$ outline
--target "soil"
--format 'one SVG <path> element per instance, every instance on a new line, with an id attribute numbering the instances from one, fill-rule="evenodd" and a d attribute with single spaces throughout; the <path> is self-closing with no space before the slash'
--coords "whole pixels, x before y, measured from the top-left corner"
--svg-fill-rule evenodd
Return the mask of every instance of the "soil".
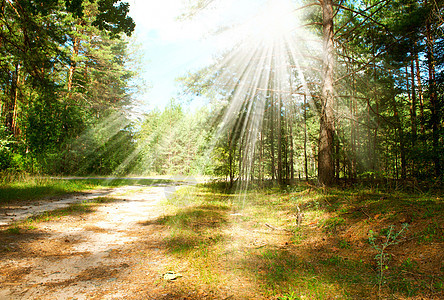
<path id="1" fill-rule="evenodd" d="M 267 299 L 260 290 L 260 285 L 255 276 L 241 276 L 242 271 L 252 274 L 269 272 L 275 263 L 281 267 L 279 259 L 288 256 L 312 263 L 314 273 L 327 269 L 321 262 L 344 257 L 370 265 L 374 263 L 375 251 L 365 243 L 370 229 L 385 228 L 395 221 L 382 219 L 380 215 L 359 214 L 366 221 L 361 223 L 359 218 L 351 219 L 347 230 L 339 228 L 335 235 L 326 234 L 324 229 L 313 222 L 305 226 L 303 243 L 293 240 L 294 235 L 267 223 L 257 223 L 246 214 L 227 212 L 227 222 L 232 225 L 219 227 L 227 240 L 219 259 L 208 256 L 208 262 L 217 272 L 208 275 L 204 265 L 202 272 L 188 259 L 181 259 L 180 254 L 174 258 L 168 244 L 174 230 L 165 221 L 170 212 L 164 211 L 163 201 L 173 193 L 180 183 L 148 186 L 130 186 L 92 191 L 64 198 L 47 200 L 36 203 L 10 203 L 0 211 L 0 299 Z M 409 235 L 402 239 L 398 245 L 389 251 L 392 256 L 391 265 L 396 266 L 408 262 L 416 267 L 401 275 L 413 282 L 429 278 L 442 278 L 443 260 L 442 242 L 418 243 L 417 238 L 430 227 L 432 221 L 425 218 L 416 218 L 410 225 Z M 11 223 L 45 211 L 63 208 L 70 204 L 91 200 L 98 197 L 110 198 L 114 201 L 88 206 L 87 210 L 76 212 L 58 218 L 22 224 L 17 231 Z M 353 299 L 377 299 L 377 286 L 368 283 L 364 291 Z M 427 296 L 402 297 L 398 299 L 442 299 L 442 290 L 434 291 L 431 286 Z M 200 218 L 196 227 L 216 230 L 213 218 Z M 253 254 L 268 249 L 275 249 L 280 256 L 268 257 Z M 202 234 L 199 238 L 203 241 L 218 236 Z M 405 222 L 408 216 L 398 213 L 399 223 Z M 332 280 L 332 286 L 341 291 L 341 283 Z M 349 241 L 345 248 L 338 247 L 340 240 Z M 172 236 L 180 240 L 180 233 Z M 165 275 L 175 279 L 166 281 Z M 442 232 L 441 224 L 436 231 Z M 247 252 L 249 259 L 244 259 Z"/>
<path id="2" fill-rule="evenodd" d="M 0 299 L 162 299 L 179 298 L 173 284 L 162 279 L 162 274 L 167 273 L 168 260 L 162 246 L 164 231 L 161 225 L 156 224 L 155 220 L 163 215 L 161 203 L 175 185 L 160 185 L 146 187 L 136 186 L 94 191 L 87 194 L 32 204 L 10 205 L 1 212 L 0 229 L 6 229 L 10 223 L 44 211 L 56 209 L 74 203 L 101 196 L 113 197 L 116 201 L 94 206 L 91 211 L 78 214 L 71 214 L 52 221 L 33 222 L 31 229 L 21 229 L 17 233 L 13 230 L 2 230 L 0 236 Z"/>

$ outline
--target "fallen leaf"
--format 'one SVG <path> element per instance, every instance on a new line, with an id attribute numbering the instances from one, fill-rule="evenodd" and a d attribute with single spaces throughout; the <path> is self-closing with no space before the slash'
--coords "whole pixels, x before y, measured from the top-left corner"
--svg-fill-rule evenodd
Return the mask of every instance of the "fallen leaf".
<path id="1" fill-rule="evenodd" d="M 183 276 L 179 273 L 176 273 L 172 271 L 170 271 L 166 272 L 163 276 L 163 279 L 166 280 L 171 280 L 169 281 L 176 280 L 178 278 L 182 277 Z"/>

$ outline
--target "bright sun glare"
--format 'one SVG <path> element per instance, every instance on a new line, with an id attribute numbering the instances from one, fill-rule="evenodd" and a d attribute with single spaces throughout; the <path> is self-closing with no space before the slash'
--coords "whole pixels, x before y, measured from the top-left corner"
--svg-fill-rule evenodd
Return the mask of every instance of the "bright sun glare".
<path id="1" fill-rule="evenodd" d="M 245 147 L 242 162 L 244 175 L 250 173 L 256 153 L 256 144 L 261 135 L 266 111 L 272 111 L 272 120 L 278 125 L 286 111 L 292 108 L 295 103 L 302 103 L 311 99 L 307 81 L 307 70 L 313 68 L 312 63 L 307 57 L 318 57 L 321 43 L 301 26 L 292 1 L 288 0 L 265 0 L 256 12 L 242 19 L 223 33 L 223 39 L 227 41 L 226 48 L 221 60 L 215 66 L 213 74 L 217 74 L 217 78 L 212 80 L 215 89 L 220 88 L 229 93 L 229 103 L 225 111 L 217 138 L 235 130 L 240 130 Z M 245 115 L 245 119 L 239 120 L 238 115 Z M 246 176 L 242 184 L 249 184 Z"/>
<path id="2" fill-rule="evenodd" d="M 208 78 L 203 78 L 202 82 L 207 81 L 216 101 L 221 100 L 220 107 L 223 114 L 218 131 L 210 145 L 215 145 L 216 141 L 234 130 L 241 132 L 244 147 L 242 157 L 242 174 L 249 174 L 257 151 L 256 146 L 258 139 L 262 137 L 264 127 L 273 122 L 273 126 L 280 126 L 281 119 L 295 104 L 310 100 L 307 78 L 313 77 L 306 72 L 313 68 L 313 61 L 306 57 L 318 57 L 322 43 L 301 25 L 294 1 L 288 0 L 222 0 L 211 2 L 211 5 L 204 10 L 196 12 L 191 20 L 183 20 L 180 26 L 173 30 L 170 26 L 179 26 L 174 22 L 167 23 L 167 31 L 182 35 L 181 29 L 189 32 L 188 37 L 195 37 L 199 32 L 217 53 L 214 57 L 214 63 L 207 73 Z M 246 118 L 238 118 L 242 114 Z M 167 0 L 172 3 L 177 0 Z M 243 182 L 248 184 L 248 178 Z"/>
<path id="3" fill-rule="evenodd" d="M 284 38 L 288 38 L 296 26 L 296 19 L 293 13 L 294 8 L 289 0 L 275 0 L 273 1 L 268 1 L 253 20 L 249 26 L 251 27 L 253 37 L 265 43 L 272 43 Z"/>

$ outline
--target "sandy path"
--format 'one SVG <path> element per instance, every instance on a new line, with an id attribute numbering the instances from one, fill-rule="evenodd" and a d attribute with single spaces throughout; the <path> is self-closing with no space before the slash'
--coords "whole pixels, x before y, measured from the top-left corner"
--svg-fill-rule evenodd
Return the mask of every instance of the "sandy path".
<path id="1" fill-rule="evenodd" d="M 85 192 L 78 195 L 62 197 L 60 199 L 52 200 L 44 200 L 34 201 L 29 204 L 21 204 L 17 205 L 13 204 L 7 205 L 0 210 L 0 226 L 9 225 L 14 222 L 25 220 L 27 218 L 45 212 L 66 207 L 74 203 L 80 203 L 83 201 L 87 201 L 99 197 L 108 196 L 112 196 L 140 188 L 136 186 L 125 186 L 123 187 L 102 189 Z"/>
<path id="2" fill-rule="evenodd" d="M 155 284 L 163 270 L 164 260 L 161 249 L 162 236 L 156 221 L 163 213 L 160 203 L 174 186 L 159 186 L 139 187 L 120 188 L 92 193 L 88 198 L 106 195 L 118 199 L 113 202 L 94 207 L 94 212 L 64 217 L 59 220 L 34 224 L 35 228 L 20 234 L 6 234 L 1 235 L 0 262 L 0 299 L 127 299 L 131 298 L 160 299 Z M 16 219 L 23 218 L 30 214 L 85 200 L 85 196 L 70 201 L 66 199 L 20 210 L 19 208 L 13 213 Z M 145 296 L 137 295 L 136 285 L 145 289 Z M 142 280 L 138 265 L 144 264 Z M 146 291 L 155 295 L 149 297 Z"/>

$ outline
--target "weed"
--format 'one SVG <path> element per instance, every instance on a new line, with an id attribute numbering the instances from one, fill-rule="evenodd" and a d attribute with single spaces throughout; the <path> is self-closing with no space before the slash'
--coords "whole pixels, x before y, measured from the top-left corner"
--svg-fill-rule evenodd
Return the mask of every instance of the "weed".
<path id="1" fill-rule="evenodd" d="M 433 288 L 437 290 L 438 291 L 444 291 L 444 280 L 440 280 L 442 281 L 434 282 L 433 284 Z"/>
<path id="2" fill-rule="evenodd" d="M 279 300 L 299 300 L 302 299 L 298 296 L 297 296 L 295 292 L 291 292 L 277 298 Z"/>
<path id="3" fill-rule="evenodd" d="M 392 225 L 385 229 L 381 230 L 381 232 L 386 234 L 385 239 L 386 240 L 379 245 L 376 242 L 376 238 L 372 230 L 370 230 L 369 235 L 369 242 L 372 246 L 378 253 L 376 254 L 375 259 L 378 265 L 378 295 L 381 299 L 381 292 L 382 286 L 384 282 L 384 271 L 388 269 L 388 263 L 390 259 L 390 255 L 385 250 L 390 246 L 399 243 L 398 237 L 407 229 L 408 225 L 407 223 L 404 223 L 400 231 L 396 232 L 393 225 Z"/>
<path id="4" fill-rule="evenodd" d="M 8 232 L 6 233 L 13 234 L 20 234 L 21 232 L 20 233 L 20 228 L 17 226 L 12 226 L 14 227 L 9 227 L 6 231 Z"/>
<path id="5" fill-rule="evenodd" d="M 342 214 L 347 214 L 349 211 L 349 209 L 345 207 L 343 208 L 341 208 L 339 212 Z"/>
<path id="6" fill-rule="evenodd" d="M 305 239 L 305 235 L 303 233 L 301 229 L 301 227 L 296 227 L 294 231 L 294 235 L 292 236 L 291 241 L 296 244 L 301 244 L 304 239 Z"/>
<path id="7" fill-rule="evenodd" d="M 435 241 L 440 242 L 444 241 L 444 239 L 441 227 L 439 225 L 435 219 L 434 221 L 427 226 L 425 230 L 421 232 L 418 241 L 420 243 L 429 243 Z"/>
<path id="8" fill-rule="evenodd" d="M 327 232 L 336 232 L 339 227 L 345 224 L 345 219 L 344 219 L 341 217 L 332 217 L 334 218 L 327 219 L 324 223 L 324 230 Z"/>
<path id="9" fill-rule="evenodd" d="M 426 212 L 425 212 L 423 217 L 426 219 L 431 217 L 435 216 L 436 213 L 434 211 L 431 207 L 426 207 Z"/>
<path id="10" fill-rule="evenodd" d="M 411 271 L 418 266 L 418 264 L 415 260 L 414 262 L 411 258 L 406 259 L 402 264 L 401 267 L 406 270 Z"/>
<path id="11" fill-rule="evenodd" d="M 336 265 L 336 266 L 341 264 L 344 261 L 343 258 L 337 255 L 333 256 L 329 258 L 324 262 L 327 264 L 332 265 Z"/>
<path id="12" fill-rule="evenodd" d="M 344 240 L 339 240 L 338 246 L 340 247 L 338 248 L 345 249 L 349 249 L 351 245 L 350 244 L 348 241 Z"/>

